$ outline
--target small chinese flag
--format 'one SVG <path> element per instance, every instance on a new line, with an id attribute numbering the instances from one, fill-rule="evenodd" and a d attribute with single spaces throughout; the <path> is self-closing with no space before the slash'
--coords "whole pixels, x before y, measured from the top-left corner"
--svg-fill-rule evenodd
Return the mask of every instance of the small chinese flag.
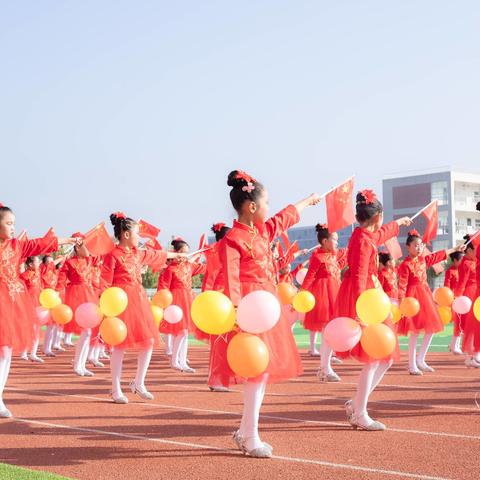
<path id="1" fill-rule="evenodd" d="M 23 240 L 28 240 L 27 232 L 26 230 L 22 230 L 22 232 L 18 235 L 17 239 L 22 241 Z"/>
<path id="2" fill-rule="evenodd" d="M 402 250 L 397 237 L 393 237 L 386 241 L 385 240 L 384 246 L 395 261 L 402 257 Z"/>
<path id="3" fill-rule="evenodd" d="M 145 238 L 156 238 L 160 232 L 160 229 L 150 224 L 144 220 L 138 220 L 139 232 L 140 237 Z"/>
<path id="4" fill-rule="evenodd" d="M 202 234 L 199 241 L 199 250 L 202 250 L 207 247 L 207 243 L 206 236 L 205 234 Z"/>
<path id="5" fill-rule="evenodd" d="M 352 198 L 354 183 L 353 177 L 347 181 L 330 192 L 326 195 L 327 217 L 327 223 L 331 232 L 336 232 L 354 223 L 355 217 Z"/>
<path id="6" fill-rule="evenodd" d="M 99 256 L 104 255 L 112 251 L 115 246 L 106 229 L 104 223 L 101 223 L 86 233 L 83 242 L 86 247 L 90 253 L 94 256 Z"/>
<path id="7" fill-rule="evenodd" d="M 433 239 L 437 236 L 438 224 L 438 202 L 434 200 L 421 214 L 427 219 L 427 225 L 423 237 L 423 243 L 430 244 Z"/>
<path id="8" fill-rule="evenodd" d="M 153 239 L 149 239 L 145 244 L 146 248 L 153 250 L 162 250 L 162 247 L 156 238 L 151 238 Z"/>
<path id="9" fill-rule="evenodd" d="M 480 230 L 470 236 L 470 242 L 476 249 L 480 244 Z"/>

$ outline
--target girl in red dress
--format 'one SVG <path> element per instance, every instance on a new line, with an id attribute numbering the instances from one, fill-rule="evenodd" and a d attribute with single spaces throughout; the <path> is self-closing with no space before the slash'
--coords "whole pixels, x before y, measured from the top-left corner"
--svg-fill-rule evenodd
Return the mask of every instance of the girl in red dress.
<path id="1" fill-rule="evenodd" d="M 411 221 L 407 216 L 382 226 L 383 220 L 383 207 L 372 190 L 365 190 L 358 193 L 356 199 L 356 218 L 359 225 L 354 231 L 349 241 L 347 259 L 348 269 L 345 273 L 338 293 L 336 305 L 336 317 L 342 316 L 356 319 L 356 302 L 361 293 L 368 289 L 381 288 L 377 278 L 378 268 L 378 246 L 382 245 L 387 240 L 398 235 L 400 225 L 410 225 Z M 392 363 L 399 355 L 398 344 L 396 351 L 388 357 L 379 361 L 368 356 L 364 351 L 359 342 L 349 353 L 364 365 L 359 378 L 355 399 L 347 401 L 345 405 L 347 418 L 354 428 L 358 428 L 366 430 L 383 430 L 387 427 L 383 424 L 370 418 L 367 411 L 368 400 L 371 393 L 377 386 Z M 388 321 L 383 322 L 388 325 Z"/>
<path id="2" fill-rule="evenodd" d="M 425 357 L 435 333 L 443 331 L 444 326 L 441 320 L 431 291 L 427 282 L 427 269 L 432 266 L 446 259 L 447 255 L 455 251 L 461 251 L 464 247 L 436 252 L 428 255 L 423 255 L 424 245 L 420 236 L 416 230 L 411 230 L 408 235 L 406 242 L 408 256 L 404 260 L 398 269 L 399 283 L 399 300 L 402 301 L 406 297 L 412 297 L 417 299 L 420 305 L 420 312 L 413 318 L 403 317 L 398 324 L 398 335 L 409 335 L 409 374 L 414 375 L 421 375 L 425 372 L 434 372 L 433 368 L 426 363 Z M 417 338 L 422 331 L 424 335 L 421 347 L 417 356 Z"/>
<path id="3" fill-rule="evenodd" d="M 273 240 L 299 221 L 300 214 L 307 206 L 317 204 L 321 199 L 315 194 L 294 205 L 290 205 L 267 221 L 268 203 L 268 192 L 261 184 L 244 172 L 234 171 L 229 175 L 227 184 L 231 187 L 230 198 L 238 216 L 230 230 L 220 244 L 220 255 L 225 285 L 225 293 L 237 307 L 242 297 L 255 290 L 265 290 L 276 294 L 276 270 L 272 256 L 271 244 Z M 264 458 L 272 456 L 272 448 L 260 440 L 258 432 L 258 419 L 267 383 L 280 381 L 299 375 L 302 371 L 299 354 L 288 322 L 283 315 L 273 328 L 259 336 L 265 343 L 270 353 L 270 360 L 265 373 L 256 378 L 245 379 L 243 414 L 239 430 L 233 435 L 237 445 L 244 453 L 255 457 Z"/>
<path id="4" fill-rule="evenodd" d="M 73 370 L 77 375 L 90 377 L 95 375 L 86 368 L 86 364 L 89 348 L 91 333 L 91 329 L 86 329 L 78 325 L 75 320 L 75 313 L 77 308 L 84 303 L 91 303 L 98 304 L 98 298 L 92 286 L 92 265 L 93 259 L 82 241 L 83 235 L 76 233 L 71 236 L 81 239 L 79 245 L 75 245 L 74 255 L 70 258 L 66 260 L 61 269 L 58 280 L 58 288 L 65 289 L 65 299 L 64 303 L 72 309 L 74 316 L 72 320 L 64 326 L 64 333 L 80 334 L 75 346 L 75 354 L 73 366 Z"/>
<path id="5" fill-rule="evenodd" d="M 160 271 L 164 266 L 167 258 L 176 258 L 180 254 L 150 249 L 142 250 L 138 248 L 140 238 L 138 224 L 133 219 L 126 217 L 121 211 L 111 215 L 110 219 L 114 229 L 114 233 L 119 242 L 112 251 L 104 257 L 102 277 L 106 287 L 115 286 L 123 289 L 128 297 L 128 305 L 126 309 L 119 317 L 127 325 L 127 337 L 122 343 L 114 347 L 110 362 L 112 378 L 112 398 L 114 403 L 127 404 L 128 400 L 121 390 L 121 377 L 123 365 L 123 360 L 126 349 L 135 349 L 139 351 L 137 358 L 137 369 L 135 378 L 130 384 L 131 391 L 144 399 L 153 399 L 153 395 L 145 388 L 145 380 L 154 345 L 158 343 L 159 337 L 148 298 L 142 284 L 141 272 L 144 264 Z"/>
<path id="6" fill-rule="evenodd" d="M 225 369 L 228 343 L 232 335 L 231 332 L 223 335 L 210 335 L 210 348 L 209 371 L 208 385 L 211 391 L 218 392 L 224 392 L 229 391 L 230 379 L 230 373 L 228 369 Z M 206 253 L 207 269 L 201 291 L 212 290 L 224 292 L 224 277 L 221 262 L 219 256 L 220 243 L 225 236 L 231 229 L 221 222 L 212 226 L 212 232 L 214 233 L 216 241 Z"/>
<path id="7" fill-rule="evenodd" d="M 49 288 L 57 291 L 57 286 L 59 270 L 64 259 L 62 255 L 55 259 L 50 255 L 44 255 L 40 269 L 43 290 Z M 45 327 L 45 334 L 44 338 L 43 351 L 46 356 L 51 357 L 55 356 L 53 349 L 60 351 L 66 351 L 61 345 L 61 340 L 63 333 L 63 325 L 58 325 L 52 320 L 50 320 Z"/>
<path id="8" fill-rule="evenodd" d="M 379 266 L 378 279 L 383 290 L 388 295 L 390 299 L 398 301 L 398 280 L 397 269 L 395 265 L 395 262 L 390 254 L 386 252 L 379 252 Z"/>
<path id="9" fill-rule="evenodd" d="M 463 293 L 458 294 L 459 274 L 459 268 L 462 262 L 462 258 L 463 256 L 461 252 L 454 252 L 450 254 L 451 266 L 445 271 L 444 286 L 452 290 L 456 296 L 462 295 Z M 461 335 L 463 328 L 463 322 L 461 325 L 461 320 L 465 317 L 453 312 L 454 326 L 454 332 L 449 347 L 449 351 L 456 355 L 462 355 L 461 346 Z M 472 275 L 476 275 L 474 271 Z M 475 294 L 474 290 L 473 294 Z"/>
<path id="10" fill-rule="evenodd" d="M 334 232 L 330 233 L 326 225 L 316 224 L 317 237 L 320 247 L 315 249 L 311 256 L 308 270 L 301 288 L 309 291 L 315 296 L 315 304 L 314 309 L 305 314 L 304 328 L 310 331 L 311 343 L 311 351 L 315 346 L 315 337 L 318 332 L 323 332 L 325 327 L 335 316 L 335 305 L 341 280 L 341 271 L 346 263 L 345 250 L 338 250 L 338 235 Z M 322 340 L 320 351 L 321 360 L 318 375 L 319 379 L 324 382 L 337 382 L 341 379 L 334 371 L 331 366 L 332 349 Z"/>
<path id="11" fill-rule="evenodd" d="M 472 242 L 468 243 L 465 256 L 460 267 L 459 278 L 459 284 L 456 292 L 459 294 L 463 291 L 463 295 L 469 296 L 473 301 L 480 296 L 480 249 L 473 246 Z M 463 335 L 463 350 L 467 357 L 465 361 L 465 365 L 470 368 L 480 368 L 480 321 L 476 319 L 472 308 L 468 314 L 464 316 Z M 473 278 L 470 273 L 472 267 L 475 268 L 475 277 Z M 464 276 L 462 272 L 465 272 L 465 276 L 468 276 L 468 280 L 464 281 Z M 477 210 L 480 210 L 480 201 L 477 205 Z M 472 256 L 475 252 L 475 260 L 472 262 Z M 467 243 L 471 239 L 468 236 Z"/>
<path id="12" fill-rule="evenodd" d="M 36 257 L 28 257 L 25 263 L 25 270 L 20 276 L 23 281 L 24 282 L 33 304 L 35 308 L 40 305 L 39 297 L 42 289 L 42 283 L 40 269 L 40 262 L 39 258 L 35 256 Z M 40 325 L 36 317 L 33 325 L 34 331 L 34 337 L 30 352 L 29 358 L 26 351 L 22 352 L 21 358 L 26 360 L 28 357 L 32 362 L 41 363 L 45 361 L 37 355 L 40 336 Z"/>
<path id="13" fill-rule="evenodd" d="M 195 370 L 188 365 L 187 355 L 188 351 L 188 330 L 193 331 L 198 339 L 206 340 L 210 337 L 196 328 L 192 321 L 190 311 L 194 296 L 192 289 L 192 277 L 206 272 L 206 265 L 189 261 L 183 257 L 169 262 L 167 267 L 159 277 L 158 284 L 158 290 L 163 289 L 167 289 L 171 291 L 173 298 L 172 304 L 178 306 L 182 309 L 183 315 L 182 319 L 179 323 L 172 324 L 163 319 L 160 325 L 160 332 L 173 335 L 173 346 L 171 360 L 171 367 L 182 372 L 195 373 Z M 189 246 L 182 238 L 176 238 L 171 242 L 174 252 L 186 255 L 189 251 Z"/>
<path id="14" fill-rule="evenodd" d="M 75 239 L 58 239 L 54 234 L 38 239 L 30 240 L 24 239 L 20 240 L 15 238 L 15 216 L 10 208 L 0 204 L 0 417 L 11 418 L 11 413 L 6 407 L 3 401 L 3 393 L 8 377 L 13 352 L 21 352 L 32 345 L 34 337 L 34 327 L 36 317 L 33 304 L 24 284 L 19 277 L 19 267 L 22 260 L 28 257 L 43 254 L 57 250 L 60 244 L 74 243 Z"/>

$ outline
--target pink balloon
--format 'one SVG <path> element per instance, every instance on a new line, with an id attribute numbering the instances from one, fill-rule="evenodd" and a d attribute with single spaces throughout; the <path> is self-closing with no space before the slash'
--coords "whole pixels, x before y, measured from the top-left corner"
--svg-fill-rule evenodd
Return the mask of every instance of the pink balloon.
<path id="1" fill-rule="evenodd" d="M 179 306 L 175 305 L 169 305 L 164 311 L 164 318 L 166 322 L 173 324 L 179 323 L 182 320 L 183 316 L 183 312 L 181 308 Z"/>
<path id="2" fill-rule="evenodd" d="M 75 322 L 81 327 L 87 329 L 94 328 L 98 326 L 101 322 L 103 318 L 103 315 L 98 305 L 88 302 L 90 303 L 84 303 L 78 306 L 75 312 Z"/>
<path id="3" fill-rule="evenodd" d="M 299 285 L 302 285 L 308 271 L 308 269 L 306 268 L 301 268 L 297 273 L 295 278 Z"/>
<path id="4" fill-rule="evenodd" d="M 334 352 L 343 352 L 351 350 L 360 340 L 362 332 L 361 328 L 358 322 L 350 318 L 344 317 L 339 317 L 329 322 L 324 329 L 324 339 Z"/>
<path id="5" fill-rule="evenodd" d="M 41 306 L 37 306 L 36 309 L 36 314 L 40 325 L 46 325 L 51 319 L 52 321 L 49 309 L 47 309 Z"/>
<path id="6" fill-rule="evenodd" d="M 280 303 L 275 295 L 267 291 L 261 290 L 248 293 L 240 302 L 237 311 L 237 322 L 240 328 L 245 332 L 255 334 L 262 333 L 267 331 L 274 327 L 280 318 L 281 312 L 281 308 Z"/>
<path id="7" fill-rule="evenodd" d="M 470 310 L 472 306 L 472 302 L 470 298 L 466 296 L 460 296 L 455 299 L 452 305 L 452 310 L 458 314 L 467 314 Z"/>

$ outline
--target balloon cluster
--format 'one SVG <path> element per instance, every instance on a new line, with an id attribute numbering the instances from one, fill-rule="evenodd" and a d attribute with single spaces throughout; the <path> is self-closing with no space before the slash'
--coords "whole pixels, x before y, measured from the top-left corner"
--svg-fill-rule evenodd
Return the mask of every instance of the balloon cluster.
<path id="1" fill-rule="evenodd" d="M 40 304 L 41 306 L 36 307 L 36 314 L 40 325 L 46 325 L 51 319 L 60 325 L 64 325 L 71 321 L 73 317 L 73 313 L 70 307 L 62 303 L 59 292 L 48 288 L 41 291 L 39 298 Z"/>
<path id="2" fill-rule="evenodd" d="M 156 324 L 158 327 L 163 319 L 164 320 L 169 323 L 174 324 L 179 323 L 183 317 L 183 312 L 181 307 L 172 304 L 173 300 L 172 293 L 167 289 L 161 289 L 152 297 L 151 304 L 152 313 Z"/>

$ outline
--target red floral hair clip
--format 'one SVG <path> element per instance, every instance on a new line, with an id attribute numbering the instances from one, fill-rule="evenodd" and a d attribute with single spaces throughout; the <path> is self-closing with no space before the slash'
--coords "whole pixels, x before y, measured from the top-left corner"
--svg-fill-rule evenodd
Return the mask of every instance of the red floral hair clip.
<path id="1" fill-rule="evenodd" d="M 242 187 L 242 191 L 249 193 L 251 193 L 254 189 L 255 191 L 255 187 L 252 182 L 248 182 L 247 185 L 246 185 Z"/>
<path id="2" fill-rule="evenodd" d="M 366 205 L 368 205 L 374 203 L 377 199 L 377 197 L 373 190 L 366 189 L 361 191 L 360 192 L 360 193 L 362 196 Z"/>
<path id="3" fill-rule="evenodd" d="M 76 232 L 71 235 L 71 238 L 77 238 L 84 239 L 85 237 L 85 235 L 80 232 Z"/>
<path id="4" fill-rule="evenodd" d="M 213 231 L 215 232 L 219 232 L 222 228 L 226 226 L 225 223 L 217 223 L 213 225 Z"/>
<path id="5" fill-rule="evenodd" d="M 411 236 L 415 236 L 420 237 L 420 236 L 419 232 L 415 229 L 411 229 L 413 230 L 408 231 L 408 235 Z"/>
<path id="6" fill-rule="evenodd" d="M 4 204 L 0 202 L 0 208 L 3 208 L 4 206 Z"/>
<path id="7" fill-rule="evenodd" d="M 181 237 L 177 236 L 179 237 L 175 237 L 173 240 L 173 241 L 180 242 L 185 242 L 185 240 Z"/>
<path id="8" fill-rule="evenodd" d="M 123 212 L 119 211 L 117 212 L 114 213 L 114 214 L 116 218 L 125 219 L 127 218 L 125 214 Z"/>
<path id="9" fill-rule="evenodd" d="M 238 170 L 235 178 L 238 179 L 242 179 L 248 183 L 256 183 L 256 180 L 248 174 L 245 172 L 240 170 Z"/>

